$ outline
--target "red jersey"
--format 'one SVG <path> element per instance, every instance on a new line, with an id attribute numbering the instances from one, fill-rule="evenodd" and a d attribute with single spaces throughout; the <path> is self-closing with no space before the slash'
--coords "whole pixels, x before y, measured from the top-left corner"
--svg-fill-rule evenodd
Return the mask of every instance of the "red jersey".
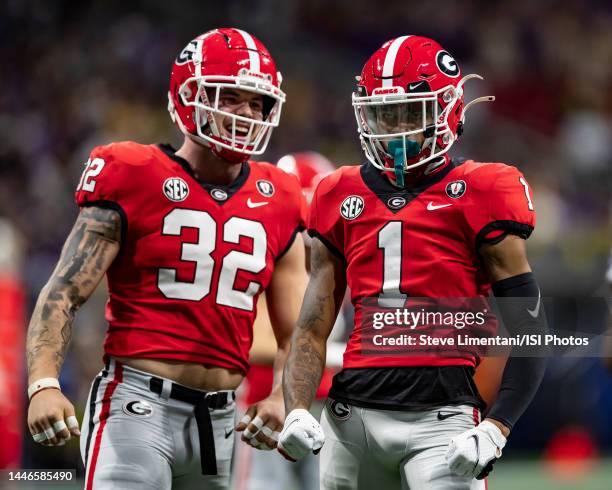
<path id="1" fill-rule="evenodd" d="M 306 207 L 297 179 L 270 164 L 251 161 L 243 164 L 238 178 L 228 186 L 208 184 L 198 180 L 187 162 L 176 155 L 171 147 L 123 142 L 94 149 L 75 193 L 78 206 L 97 206 L 115 209 L 122 215 L 122 248 L 107 273 L 109 297 L 105 314 L 109 324 L 104 348 L 107 355 L 182 360 L 248 372 L 248 358 L 258 295 L 267 287 L 272 275 L 275 262 L 289 249 L 297 232 L 303 228 Z"/>
<path id="2" fill-rule="evenodd" d="M 355 311 L 354 327 L 344 355 L 343 368 L 434 365 L 477 365 L 478 353 L 466 351 L 450 356 L 433 356 L 426 353 L 406 356 L 379 356 L 362 354 L 362 301 L 366 298 L 379 297 L 387 294 L 418 298 L 484 298 L 489 295 L 490 288 L 477 251 L 480 243 L 511 233 L 527 239 L 535 226 L 535 215 L 528 185 L 522 174 L 514 167 L 499 163 L 479 163 L 469 160 L 452 162 L 415 188 L 401 189 L 394 186 L 371 164 L 343 167 L 321 181 L 310 206 L 309 233 L 321 239 L 333 253 L 345 261 L 347 281 Z M 495 328 L 495 321 L 488 321 L 485 328 Z"/>

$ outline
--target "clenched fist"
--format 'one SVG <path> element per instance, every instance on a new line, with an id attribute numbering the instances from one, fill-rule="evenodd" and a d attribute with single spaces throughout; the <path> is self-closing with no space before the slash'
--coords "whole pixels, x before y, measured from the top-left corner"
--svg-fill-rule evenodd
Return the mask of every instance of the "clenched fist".
<path id="1" fill-rule="evenodd" d="M 79 425 L 75 415 L 75 411 L 73 406 L 69 400 L 57 389 L 44 389 L 34 394 L 31 398 L 28 413 L 28 427 L 35 442 L 50 446 L 61 446 L 73 436 L 77 437 L 80 436 Z"/>

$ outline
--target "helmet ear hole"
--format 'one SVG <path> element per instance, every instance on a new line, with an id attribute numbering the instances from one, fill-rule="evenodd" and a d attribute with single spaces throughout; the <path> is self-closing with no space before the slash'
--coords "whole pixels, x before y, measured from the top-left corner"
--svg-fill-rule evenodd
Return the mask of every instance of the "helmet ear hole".
<path id="1" fill-rule="evenodd" d="M 263 96 L 262 98 L 263 102 L 263 116 L 264 120 L 267 120 L 276 103 L 276 101 L 271 97 L 267 96 Z"/>
<path id="2" fill-rule="evenodd" d="M 193 101 L 194 94 L 197 89 L 193 82 L 189 82 L 181 85 L 178 89 L 178 97 L 175 98 L 181 102 L 183 106 L 187 105 L 186 103 Z"/>

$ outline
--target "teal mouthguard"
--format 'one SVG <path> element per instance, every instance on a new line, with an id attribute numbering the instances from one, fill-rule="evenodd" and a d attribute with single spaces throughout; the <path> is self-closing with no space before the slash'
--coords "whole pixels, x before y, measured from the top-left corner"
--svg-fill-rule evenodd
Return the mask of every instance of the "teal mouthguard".
<path id="1" fill-rule="evenodd" d="M 388 150 L 394 160 L 394 172 L 397 185 L 404 187 L 404 164 L 405 166 L 404 147 L 403 140 L 399 139 L 389 141 L 388 146 Z M 408 158 L 412 158 L 418 155 L 421 150 L 421 145 L 414 141 L 406 140 L 406 150 L 405 154 Z"/>

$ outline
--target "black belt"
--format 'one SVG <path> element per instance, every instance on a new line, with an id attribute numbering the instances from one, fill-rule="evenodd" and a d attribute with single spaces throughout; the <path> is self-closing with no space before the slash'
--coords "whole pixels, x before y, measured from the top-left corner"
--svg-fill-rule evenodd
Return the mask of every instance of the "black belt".
<path id="1" fill-rule="evenodd" d="M 224 407 L 230 403 L 235 397 L 234 392 L 205 392 L 188 388 L 184 386 L 172 383 L 169 397 L 173 399 L 194 405 L 194 413 L 199 435 L 201 467 L 203 475 L 217 475 L 216 455 L 213 429 L 209 409 L 219 409 Z M 162 394 L 163 380 L 153 376 L 150 380 L 150 390 L 157 394 Z"/>

